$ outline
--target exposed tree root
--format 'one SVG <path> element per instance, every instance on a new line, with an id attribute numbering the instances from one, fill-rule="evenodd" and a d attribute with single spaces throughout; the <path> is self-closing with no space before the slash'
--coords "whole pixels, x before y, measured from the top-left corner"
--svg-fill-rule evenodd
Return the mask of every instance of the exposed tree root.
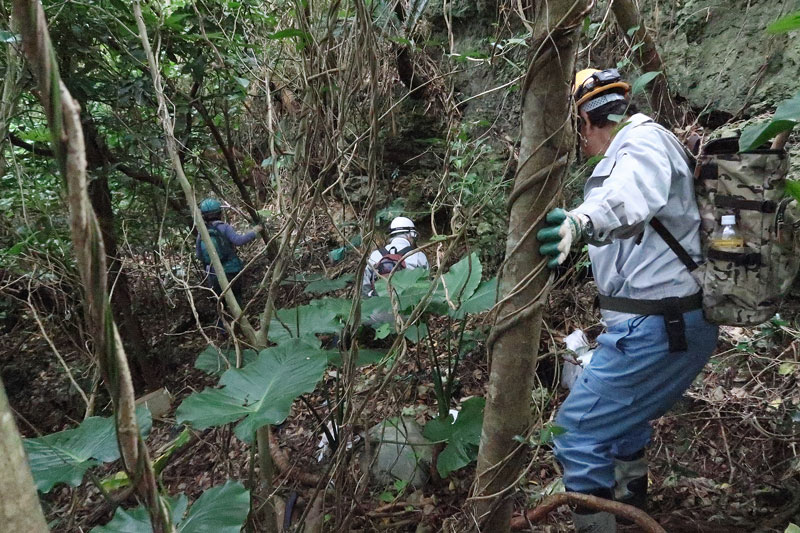
<path id="1" fill-rule="evenodd" d="M 270 436 L 270 453 L 275 466 L 281 475 L 285 475 L 306 486 L 315 487 L 319 484 L 320 480 L 319 476 L 311 473 L 298 471 L 297 469 L 293 469 L 290 463 L 288 455 L 284 450 L 282 450 L 276 436 L 271 431 Z"/>
<path id="2" fill-rule="evenodd" d="M 578 504 L 599 511 L 610 512 L 617 516 L 628 519 L 637 525 L 646 533 L 667 533 L 664 529 L 652 518 L 645 512 L 630 505 L 612 501 L 592 495 L 570 492 L 566 492 L 549 496 L 540 504 L 536 507 L 527 511 L 523 516 L 514 517 L 511 522 L 511 530 L 523 530 L 528 524 L 544 520 L 548 514 L 560 506 L 567 504 Z"/>

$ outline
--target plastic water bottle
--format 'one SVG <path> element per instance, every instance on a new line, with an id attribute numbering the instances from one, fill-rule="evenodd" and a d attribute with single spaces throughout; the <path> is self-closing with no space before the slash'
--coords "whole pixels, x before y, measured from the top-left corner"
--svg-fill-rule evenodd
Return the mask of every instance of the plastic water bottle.
<path id="1" fill-rule="evenodd" d="M 744 240 L 736 224 L 736 215 L 723 215 L 721 218 L 721 227 L 713 237 L 711 245 L 718 250 L 728 252 L 740 252 L 744 251 Z"/>

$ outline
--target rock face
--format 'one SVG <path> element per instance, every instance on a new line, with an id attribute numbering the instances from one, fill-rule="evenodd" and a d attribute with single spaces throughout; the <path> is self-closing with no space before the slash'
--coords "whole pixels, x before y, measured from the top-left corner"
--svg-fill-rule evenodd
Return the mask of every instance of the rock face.
<path id="1" fill-rule="evenodd" d="M 378 485 L 385 486 L 397 480 L 407 481 L 410 487 L 422 488 L 429 479 L 429 468 L 432 457 L 432 447 L 422 435 L 422 429 L 413 417 L 399 417 L 386 420 L 372 427 L 368 432 L 371 454 L 363 454 L 361 458 L 362 468 L 369 468 L 373 482 Z"/>
<path id="2" fill-rule="evenodd" d="M 795 74 L 800 63 L 800 47 L 794 45 L 796 34 L 770 35 L 765 30 L 768 25 L 794 9 L 800 9 L 800 4 L 793 2 L 730 0 L 685 0 L 665 3 L 654 0 L 646 0 L 642 5 L 662 57 L 666 64 L 673 90 L 690 101 L 691 105 L 699 110 L 708 105 L 708 111 L 717 111 L 734 117 L 743 109 L 745 116 L 756 114 L 795 94 L 799 88 Z"/>

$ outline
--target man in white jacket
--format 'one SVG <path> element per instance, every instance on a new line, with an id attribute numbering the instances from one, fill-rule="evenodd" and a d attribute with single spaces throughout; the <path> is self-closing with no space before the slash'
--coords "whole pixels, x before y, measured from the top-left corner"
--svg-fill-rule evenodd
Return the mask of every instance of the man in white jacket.
<path id="1" fill-rule="evenodd" d="M 371 297 L 374 293 L 375 282 L 379 274 L 384 275 L 396 268 L 405 268 L 409 269 L 422 268 L 429 269 L 429 264 L 427 258 L 423 252 L 419 251 L 414 252 L 406 257 L 406 255 L 415 250 L 418 237 L 418 233 L 412 220 L 401 216 L 393 219 L 390 224 L 390 240 L 386 245 L 373 251 L 368 259 L 363 279 L 362 290 L 363 297 Z M 402 263 L 399 267 L 394 267 L 398 263 Z"/>
<path id="2" fill-rule="evenodd" d="M 555 440 L 555 454 L 563 467 L 566 489 L 644 506 L 648 487 L 644 449 L 653 433 L 649 422 L 662 415 L 679 399 L 708 360 L 717 343 L 718 329 L 703 318 L 699 287 L 669 241 L 677 241 L 694 262 L 702 261 L 699 234 L 700 217 L 695 200 L 689 159 L 678 138 L 645 115 L 636 112 L 627 99 L 630 87 L 615 70 L 586 69 L 577 73 L 573 93 L 578 109 L 581 153 L 587 157 L 602 156 L 584 187 L 584 202 L 573 211 L 553 210 L 545 218 L 549 226 L 537 233 L 543 255 L 550 256 L 549 267 L 562 263 L 573 244 L 587 241 L 606 331 L 598 337 L 598 348 L 556 416 L 556 424 L 567 431 Z M 607 533 L 617 531 L 614 515 L 578 507 L 574 516 L 577 532 Z"/>

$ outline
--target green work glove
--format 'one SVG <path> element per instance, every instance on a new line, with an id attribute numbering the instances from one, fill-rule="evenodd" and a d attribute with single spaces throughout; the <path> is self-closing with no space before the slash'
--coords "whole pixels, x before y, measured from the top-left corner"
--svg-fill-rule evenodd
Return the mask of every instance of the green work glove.
<path id="1" fill-rule="evenodd" d="M 546 216 L 546 226 L 537 233 L 536 237 L 542 244 L 539 249 L 541 254 L 550 258 L 547 265 L 550 269 L 558 267 L 564 261 L 573 244 L 577 242 L 582 238 L 588 217 L 585 215 L 568 212 L 559 207 L 550 211 Z"/>

